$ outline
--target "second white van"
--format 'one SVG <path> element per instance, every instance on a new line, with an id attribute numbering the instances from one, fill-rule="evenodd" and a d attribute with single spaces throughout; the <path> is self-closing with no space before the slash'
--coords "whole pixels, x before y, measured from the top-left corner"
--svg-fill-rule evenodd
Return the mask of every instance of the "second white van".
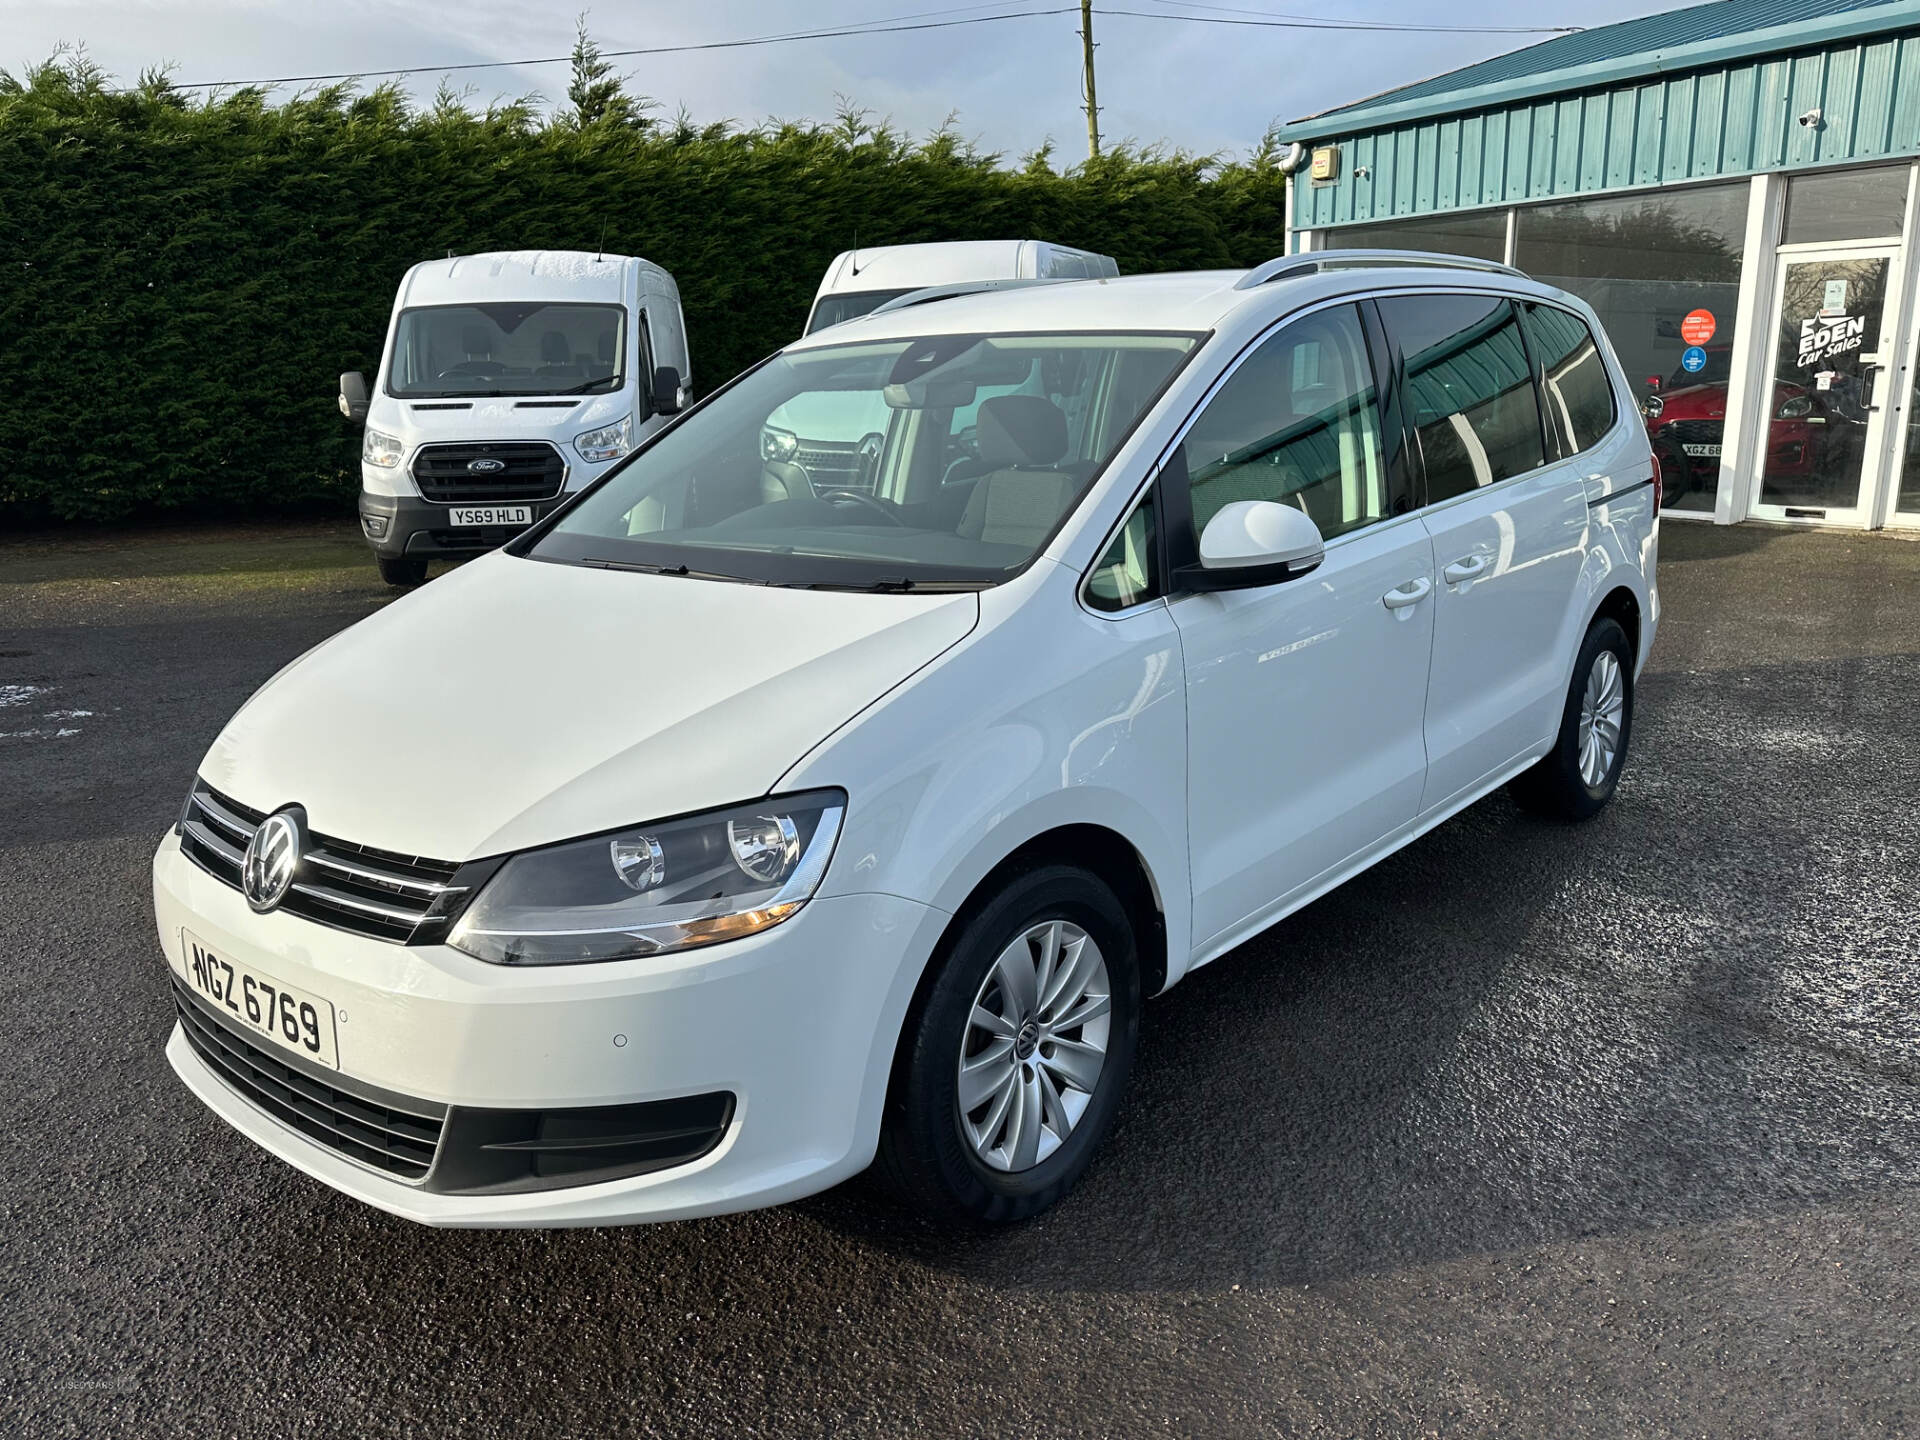
<path id="1" fill-rule="evenodd" d="M 977 281 L 1028 279 L 1052 280 L 1112 278 L 1119 273 L 1114 258 L 1034 239 L 924 243 L 853 249 L 837 256 L 822 279 L 804 333 L 808 334 L 869 313 L 889 301 L 919 289 Z"/>

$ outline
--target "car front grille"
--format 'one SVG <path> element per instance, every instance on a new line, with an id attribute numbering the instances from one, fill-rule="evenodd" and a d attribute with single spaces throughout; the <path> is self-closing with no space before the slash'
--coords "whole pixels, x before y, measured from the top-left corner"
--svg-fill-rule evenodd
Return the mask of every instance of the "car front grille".
<path id="1" fill-rule="evenodd" d="M 565 482 L 566 465 L 559 451 L 547 442 L 480 442 L 423 445 L 415 452 L 411 473 L 423 498 L 438 503 L 472 504 L 545 500 L 559 495 Z M 473 464 L 497 460 L 503 468 L 474 471 Z"/>
<path id="2" fill-rule="evenodd" d="M 173 983 L 176 1009 L 184 1036 L 200 1059 L 233 1089 L 277 1120 L 332 1151 L 410 1182 L 423 1179 L 433 1164 L 447 1117 L 445 1108 L 426 1101 L 407 1100 L 405 1109 L 393 1104 L 393 1097 L 347 1088 L 292 1065 L 213 1018 L 176 978 Z"/>
<path id="3" fill-rule="evenodd" d="M 1723 442 L 1725 425 L 1723 420 L 1713 419 L 1676 420 L 1663 427 L 1663 433 L 1682 444 L 1719 444 Z"/>
<path id="4" fill-rule="evenodd" d="M 383 851 L 320 835 L 311 835 L 295 871 L 293 883 L 277 908 L 330 927 L 397 943 L 422 943 L 442 939 L 479 879 L 474 866 L 466 874 L 454 863 Z M 217 880 L 239 891 L 245 852 L 264 815 L 201 784 L 197 784 L 180 819 L 180 838 L 187 857 Z"/>

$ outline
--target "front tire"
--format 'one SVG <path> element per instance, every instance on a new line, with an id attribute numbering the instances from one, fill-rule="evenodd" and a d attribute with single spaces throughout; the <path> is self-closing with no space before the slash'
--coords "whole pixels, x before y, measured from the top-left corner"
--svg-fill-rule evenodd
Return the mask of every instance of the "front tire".
<path id="1" fill-rule="evenodd" d="M 932 1218 L 950 1223 L 998 1224 L 1024 1220 L 1054 1204 L 1080 1179 L 1115 1119 L 1136 1050 L 1141 999 L 1136 937 L 1127 910 L 1103 880 L 1066 865 L 1047 865 L 1009 881 L 967 917 L 935 963 L 932 978 L 908 1015 L 895 1065 L 879 1149 L 879 1169 L 908 1203 Z"/>
<path id="2" fill-rule="evenodd" d="M 383 581 L 394 588 L 414 588 L 425 582 L 428 565 L 426 558 L 403 556 L 376 556 L 378 570 Z"/>
<path id="3" fill-rule="evenodd" d="M 1604 616 L 1594 621 L 1581 647 L 1570 684 L 1560 729 L 1550 752 L 1513 782 L 1512 793 L 1526 808 L 1551 818 L 1573 821 L 1592 817 L 1613 797 L 1626 758 L 1633 717 L 1633 651 L 1622 625 Z"/>

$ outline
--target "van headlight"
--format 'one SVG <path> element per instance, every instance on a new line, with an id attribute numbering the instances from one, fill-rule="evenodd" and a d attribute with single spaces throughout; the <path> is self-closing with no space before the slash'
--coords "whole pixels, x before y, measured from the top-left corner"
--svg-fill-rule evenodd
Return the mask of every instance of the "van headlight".
<path id="1" fill-rule="evenodd" d="M 569 964 L 650 956 L 735 939 L 772 927 L 799 911 L 821 884 L 840 830 L 846 801 L 843 791 L 831 790 L 789 795 L 513 855 L 486 883 L 458 921 L 447 943 L 485 962 L 516 965 Z"/>
<path id="2" fill-rule="evenodd" d="M 362 455 L 363 461 L 378 468 L 391 469 L 399 465 L 404 452 L 403 442 L 397 438 L 368 427 L 364 432 Z"/>
<path id="3" fill-rule="evenodd" d="M 598 462 L 617 459 L 626 454 L 631 447 L 632 417 L 630 413 L 617 422 L 576 436 L 573 443 L 584 460 Z"/>
<path id="4" fill-rule="evenodd" d="M 790 462 L 798 450 L 798 438 L 794 433 L 778 427 L 766 426 L 761 431 L 761 453 L 764 460 L 771 462 Z"/>

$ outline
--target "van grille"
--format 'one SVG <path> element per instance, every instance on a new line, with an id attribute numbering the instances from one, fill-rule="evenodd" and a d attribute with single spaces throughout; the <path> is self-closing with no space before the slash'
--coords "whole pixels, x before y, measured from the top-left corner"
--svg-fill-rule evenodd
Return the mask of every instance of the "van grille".
<path id="1" fill-rule="evenodd" d="M 422 497 L 438 503 L 477 503 L 544 500 L 558 496 L 564 484 L 567 467 L 559 451 L 547 442 L 483 442 L 423 445 L 415 453 L 411 472 Z M 492 460 L 504 467 L 495 471 L 484 464 Z M 479 473 L 470 468 L 477 461 L 484 465 Z"/>
<path id="2" fill-rule="evenodd" d="M 473 887 L 463 879 L 457 884 L 458 864 L 393 853 L 313 834 L 280 910 L 335 928 L 400 944 L 441 938 Z M 198 783 L 180 820 L 182 850 L 194 863 L 221 882 L 239 891 L 245 849 L 265 816 Z"/>
<path id="3" fill-rule="evenodd" d="M 355 1093 L 312 1076 L 211 1018 L 176 977 L 173 983 L 177 1013 L 184 1035 L 200 1059 L 237 1092 L 276 1119 L 330 1150 L 409 1181 L 423 1179 L 432 1165 L 445 1123 L 445 1109 L 430 1102 L 409 1100 L 407 1109 L 398 1108 L 386 1099 Z"/>
<path id="4" fill-rule="evenodd" d="M 871 493 L 875 487 L 873 480 L 862 476 L 863 465 L 861 457 L 853 445 L 836 446 L 819 442 L 804 443 L 795 453 L 793 463 L 806 471 L 810 484 L 816 492 L 838 489 Z"/>

